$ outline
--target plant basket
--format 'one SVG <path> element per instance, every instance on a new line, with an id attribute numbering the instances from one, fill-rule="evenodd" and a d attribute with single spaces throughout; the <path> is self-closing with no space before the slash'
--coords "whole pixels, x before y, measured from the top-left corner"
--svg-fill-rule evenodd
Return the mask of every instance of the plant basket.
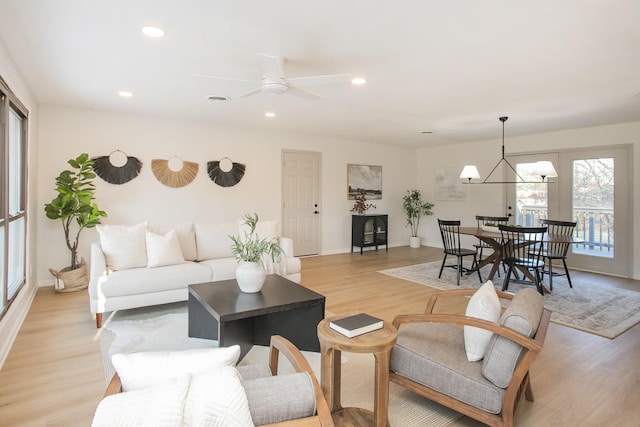
<path id="1" fill-rule="evenodd" d="M 59 271 L 50 268 L 49 271 L 55 278 L 54 288 L 56 292 L 73 292 L 88 288 L 89 278 L 87 272 L 87 266 L 83 257 L 79 266 L 79 267 L 70 271 L 70 267 L 66 267 Z"/>

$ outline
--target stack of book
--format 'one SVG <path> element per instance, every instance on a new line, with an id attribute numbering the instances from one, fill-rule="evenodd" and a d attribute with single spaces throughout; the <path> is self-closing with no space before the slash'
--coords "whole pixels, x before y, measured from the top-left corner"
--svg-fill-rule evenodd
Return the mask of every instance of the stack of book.
<path id="1" fill-rule="evenodd" d="M 334 320 L 329 323 L 330 328 L 350 338 L 383 328 L 383 320 L 364 313 L 360 313 L 358 314 L 339 319 Z"/>

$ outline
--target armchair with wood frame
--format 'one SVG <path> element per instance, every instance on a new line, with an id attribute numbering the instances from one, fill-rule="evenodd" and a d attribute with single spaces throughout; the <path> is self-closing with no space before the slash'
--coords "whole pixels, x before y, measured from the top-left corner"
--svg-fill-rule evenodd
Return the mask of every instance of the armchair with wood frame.
<path id="1" fill-rule="evenodd" d="M 273 427 L 334 427 L 332 416 L 319 383 L 312 369 L 303 354 L 292 343 L 282 336 L 272 336 L 270 342 L 269 364 L 260 364 L 240 365 L 236 367 L 243 379 L 243 383 L 249 404 L 249 408 L 255 425 Z M 122 392 L 122 383 L 117 373 L 115 373 L 105 392 L 104 397 Z M 296 373 L 278 376 L 279 354 L 284 356 Z M 301 411 L 301 406 L 315 408 L 315 414 L 299 417 L 296 413 Z M 284 408 L 294 396 L 297 404 L 304 400 L 306 405 L 292 405 L 300 407 Z M 285 417 L 287 419 L 274 422 L 264 422 L 264 420 L 271 420 Z M 291 418 L 286 417 L 286 413 L 290 413 Z"/>
<path id="2" fill-rule="evenodd" d="M 500 299 L 512 300 L 502 315 L 499 324 L 461 314 L 436 314 L 433 309 L 439 301 L 473 296 L 475 289 L 465 289 L 437 292 L 429 300 L 424 314 L 409 314 L 396 316 L 392 324 L 398 329 L 398 339 L 392 351 L 390 370 L 390 380 L 420 395 L 488 425 L 497 426 L 512 426 L 518 406 L 523 397 L 533 402 L 529 371 L 533 362 L 543 347 L 551 312 L 543 306 L 542 296 L 531 288 L 521 290 L 516 295 L 496 290 Z M 471 326 L 493 332 L 483 359 L 471 362 L 466 358 L 463 326 Z"/>

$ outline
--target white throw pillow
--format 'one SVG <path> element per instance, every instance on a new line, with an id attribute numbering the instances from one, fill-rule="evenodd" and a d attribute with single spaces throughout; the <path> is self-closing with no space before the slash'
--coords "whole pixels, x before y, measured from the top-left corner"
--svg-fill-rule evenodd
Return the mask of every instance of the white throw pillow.
<path id="1" fill-rule="evenodd" d="M 501 304 L 492 281 L 489 280 L 477 290 L 469 300 L 465 314 L 470 317 L 480 318 L 497 324 L 500 318 L 501 312 Z M 468 326 L 464 326 L 464 338 L 466 354 L 469 361 L 477 361 L 483 358 L 493 333 L 480 328 Z"/>
<path id="2" fill-rule="evenodd" d="M 255 232 L 258 236 L 261 239 L 265 238 L 269 240 L 280 238 L 279 221 L 277 220 L 259 220 L 256 225 Z M 238 221 L 239 230 L 241 238 L 244 238 L 245 234 L 250 232 L 250 227 L 244 224 L 245 219 L 241 217 Z"/>
<path id="3" fill-rule="evenodd" d="M 233 254 L 231 250 L 232 242 L 229 236 L 236 235 L 238 231 L 236 223 L 200 224 L 194 224 L 196 234 L 197 252 L 197 259 L 201 261 L 206 260 L 222 258 L 232 258 Z"/>
<path id="4" fill-rule="evenodd" d="M 185 375 L 204 371 L 223 366 L 234 366 L 239 358 L 241 348 L 237 345 L 228 347 L 184 350 L 180 351 L 168 351 L 146 352 L 123 354 L 116 354 L 112 356 L 112 363 L 122 382 L 123 391 L 136 390 L 156 386 L 172 378 L 179 378 Z"/>
<path id="5" fill-rule="evenodd" d="M 193 261 L 197 259 L 196 238 L 194 228 L 192 223 L 177 223 L 179 224 L 167 225 L 149 225 L 149 230 L 155 233 L 163 235 L 172 229 L 176 231 L 184 259 L 188 261 Z"/>
<path id="6" fill-rule="evenodd" d="M 164 235 L 160 235 L 146 230 L 147 267 L 157 267 L 169 265 L 181 264 L 185 262 L 176 232 L 173 229 Z"/>
<path id="7" fill-rule="evenodd" d="M 145 222 L 133 226 L 113 225 L 98 225 L 96 226 L 100 239 L 100 243 L 105 256 L 107 267 L 112 270 L 122 270 L 132 268 L 146 267 L 147 263 L 145 232 L 148 224 Z"/>
<path id="8" fill-rule="evenodd" d="M 162 427 L 183 426 L 184 404 L 189 389 L 190 379 L 188 375 L 178 379 L 167 381 L 159 386 L 146 389 L 120 393 L 108 396 L 101 401 L 97 408 L 93 418 L 92 427 L 135 426 Z"/>
<path id="9" fill-rule="evenodd" d="M 192 375 L 188 394 L 185 400 L 184 411 L 184 426 L 239 427 L 254 427 L 249 407 L 249 403 L 238 372 L 234 367 L 226 366 L 203 372 L 197 373 Z"/>

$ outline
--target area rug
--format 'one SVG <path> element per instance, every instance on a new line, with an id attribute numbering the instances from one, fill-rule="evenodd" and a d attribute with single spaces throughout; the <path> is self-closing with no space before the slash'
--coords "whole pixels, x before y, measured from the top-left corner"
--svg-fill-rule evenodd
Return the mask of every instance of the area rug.
<path id="1" fill-rule="evenodd" d="M 113 354 L 143 351 L 166 350 L 175 350 L 202 347 L 217 347 L 217 341 L 196 339 L 187 337 L 188 320 L 186 303 L 176 303 L 152 308 L 119 311 L 111 316 L 100 333 L 99 338 L 105 373 L 105 385 L 111 378 L 114 371 L 110 359 Z M 412 393 L 392 382 L 389 393 L 389 421 L 391 425 L 411 427 L 444 427 L 462 416 L 451 410 Z M 347 407 L 359 407 L 372 410 L 374 397 L 374 359 L 372 355 L 342 352 L 342 406 Z M 264 346 L 254 346 L 240 363 L 242 365 L 254 363 L 268 363 L 269 348 Z M 302 351 L 312 367 L 318 379 L 320 379 L 320 354 L 315 352 Z M 293 372 L 285 358 L 280 358 L 279 373 Z"/>
<path id="2" fill-rule="evenodd" d="M 553 292 L 544 295 L 544 303 L 552 311 L 551 322 L 612 339 L 640 322 L 640 292 L 604 286 L 572 277 L 573 288 L 570 288 L 565 277 L 560 276 L 553 279 Z M 455 268 L 445 268 L 440 279 L 438 277 L 441 261 L 432 262 L 378 271 L 380 273 L 442 290 L 457 289 Z M 469 275 L 463 274 L 460 283 L 461 288 L 478 288 L 481 284 L 476 274 Z M 514 292 L 527 286 L 511 282 L 507 290 Z M 495 275 L 494 282 L 497 289 L 501 289 L 505 274 L 500 279 Z M 490 269 L 490 265 L 481 269 L 482 277 L 486 278 Z"/>

